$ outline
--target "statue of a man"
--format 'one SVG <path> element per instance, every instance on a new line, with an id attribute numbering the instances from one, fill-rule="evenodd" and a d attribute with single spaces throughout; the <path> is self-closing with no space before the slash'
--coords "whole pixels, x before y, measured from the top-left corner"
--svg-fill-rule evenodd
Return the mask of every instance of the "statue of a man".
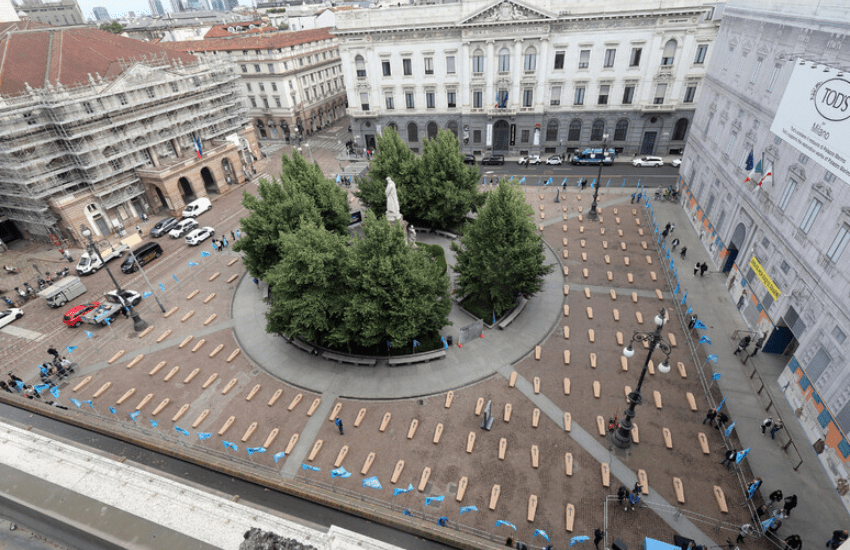
<path id="1" fill-rule="evenodd" d="M 413 225 L 409 225 L 408 230 L 409 236 L 409 240 L 412 244 L 416 245 L 416 233 L 415 229 Z"/>
<path id="2" fill-rule="evenodd" d="M 390 177 L 386 177 L 387 185 L 385 192 L 387 200 L 386 218 L 390 221 L 395 221 L 402 218 L 398 198 L 396 184 Z"/>

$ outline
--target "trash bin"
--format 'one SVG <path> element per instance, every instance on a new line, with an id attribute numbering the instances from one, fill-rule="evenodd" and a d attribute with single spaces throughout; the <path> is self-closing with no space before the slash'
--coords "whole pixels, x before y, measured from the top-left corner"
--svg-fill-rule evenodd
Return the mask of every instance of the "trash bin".
<path id="1" fill-rule="evenodd" d="M 453 337 L 452 335 L 448 335 L 446 338 L 447 345 L 451 347 L 453 344 Z"/>

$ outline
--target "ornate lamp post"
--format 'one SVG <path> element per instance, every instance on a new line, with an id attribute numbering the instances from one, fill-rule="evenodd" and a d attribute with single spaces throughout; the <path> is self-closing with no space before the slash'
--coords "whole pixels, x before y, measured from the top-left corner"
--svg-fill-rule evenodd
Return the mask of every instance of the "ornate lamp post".
<path id="1" fill-rule="evenodd" d="M 662 308 L 660 312 L 655 318 L 656 328 L 654 332 L 635 331 L 628 346 L 624 349 L 623 354 L 628 358 L 633 357 L 635 353 L 632 344 L 636 342 L 648 342 L 649 350 L 641 372 L 637 386 L 628 396 L 629 406 L 624 413 L 624 417 L 613 436 L 613 443 L 620 448 L 626 449 L 630 447 L 632 442 L 630 433 L 633 427 L 632 419 L 636 416 L 635 407 L 642 403 L 641 389 L 653 352 L 659 348 L 666 356 L 664 360 L 658 367 L 659 373 L 666 374 L 670 372 L 669 356 L 672 348 L 661 336 L 661 331 L 667 320 L 666 308 Z"/>
<path id="2" fill-rule="evenodd" d="M 596 220 L 598 216 L 597 208 L 598 192 L 600 186 L 603 163 L 606 156 L 607 143 L 609 136 L 608 134 L 604 134 L 602 144 L 602 154 L 599 165 L 598 175 L 594 189 L 593 198 L 590 211 L 588 213 L 588 218 L 592 220 Z"/>
<path id="3" fill-rule="evenodd" d="M 145 329 L 149 324 L 141 318 L 135 308 L 128 306 L 124 304 L 122 295 L 123 291 L 121 287 L 115 278 L 108 266 L 103 260 L 97 248 L 94 244 L 92 236 L 92 232 L 86 225 L 81 225 L 80 230 L 83 237 L 87 239 L 86 248 L 90 256 L 96 256 L 106 270 L 118 293 L 118 298 L 122 305 L 129 310 L 129 314 L 133 322 L 134 331 L 139 332 Z"/>

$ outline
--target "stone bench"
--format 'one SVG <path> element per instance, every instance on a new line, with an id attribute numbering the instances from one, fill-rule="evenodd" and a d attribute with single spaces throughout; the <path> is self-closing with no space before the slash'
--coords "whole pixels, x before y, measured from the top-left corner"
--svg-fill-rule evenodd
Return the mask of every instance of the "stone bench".
<path id="1" fill-rule="evenodd" d="M 363 366 L 375 366 L 377 361 L 375 358 L 353 356 L 340 354 L 329 352 L 324 352 L 320 355 L 326 360 Z"/>
<path id="2" fill-rule="evenodd" d="M 440 230 L 434 230 L 435 234 L 445 238 L 453 240 L 457 239 L 457 235 L 456 235 L 452 233 Z"/>
<path id="3" fill-rule="evenodd" d="M 499 329 L 503 329 L 510 325 L 519 315 L 522 311 L 526 305 L 528 301 L 525 297 L 521 297 L 513 311 L 498 324 Z"/>
<path id="4" fill-rule="evenodd" d="M 286 340 L 294 346 L 299 349 L 310 354 L 315 354 L 316 351 L 314 347 L 307 343 L 295 338 L 291 339 Z"/>
<path id="5" fill-rule="evenodd" d="M 389 359 L 389 366 L 395 366 L 428 362 L 445 358 L 447 354 L 445 349 L 434 350 L 434 351 L 415 354 L 396 357 Z M 374 364 L 374 361 L 370 364 Z"/>

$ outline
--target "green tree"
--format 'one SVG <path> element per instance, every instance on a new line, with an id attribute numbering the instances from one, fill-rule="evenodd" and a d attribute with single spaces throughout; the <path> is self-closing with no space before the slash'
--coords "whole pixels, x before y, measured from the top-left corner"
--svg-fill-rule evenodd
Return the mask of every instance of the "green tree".
<path id="1" fill-rule="evenodd" d="M 403 216 L 407 216 L 406 205 L 406 190 L 419 179 L 420 175 L 421 160 L 411 151 L 393 127 L 386 127 L 377 142 L 378 154 L 374 156 L 367 177 L 360 179 L 358 183 L 358 191 L 354 194 L 363 201 L 367 207 L 374 211 L 377 216 L 382 216 L 386 209 L 386 199 L 385 190 L 387 185 L 386 178 L 390 177 L 396 182 L 400 208 Z"/>
<path id="2" fill-rule="evenodd" d="M 450 130 L 441 130 L 435 139 L 425 140 L 422 158 L 422 168 L 420 177 L 410 183 L 405 195 L 406 201 L 402 211 L 408 221 L 440 229 L 454 229 L 461 223 L 468 212 L 477 210 L 483 204 L 486 197 L 478 192 L 479 171 L 476 167 L 464 164 L 459 142 Z"/>
<path id="3" fill-rule="evenodd" d="M 113 22 L 100 25 L 100 30 L 110 32 L 116 34 L 120 34 L 125 28 L 117 22 L 113 21 Z"/>
<path id="4" fill-rule="evenodd" d="M 518 295 L 529 297 L 540 290 L 544 276 L 553 269 L 553 265 L 544 265 L 544 245 L 533 220 L 534 213 L 530 205 L 525 202 L 523 193 L 515 183 L 502 181 L 496 190 L 488 194 L 485 206 L 479 211 L 477 220 L 466 225 L 460 244 L 451 243 L 456 255 L 457 284 L 463 296 L 500 315 L 512 308 Z"/>
<path id="5" fill-rule="evenodd" d="M 272 307 L 267 314 L 267 331 L 271 333 L 283 333 L 290 337 L 300 337 L 307 341 L 327 345 L 335 345 L 344 342 L 342 322 L 347 300 L 343 283 L 348 254 L 347 239 L 329 231 L 312 221 L 303 221 L 298 229 L 291 233 L 282 233 L 279 239 L 278 249 L 281 254 L 281 260 L 266 273 L 266 280 L 272 289 Z"/>
<path id="6" fill-rule="evenodd" d="M 281 184 L 286 188 L 302 192 L 310 196 L 318 209 L 321 217 L 323 226 L 330 231 L 345 235 L 350 220 L 347 193 L 330 179 L 326 178 L 318 164 L 308 163 L 302 155 L 295 152 L 291 158 L 283 154 L 282 159 Z"/>
<path id="7" fill-rule="evenodd" d="M 366 347 L 380 345 L 389 340 L 397 347 L 411 345 L 413 339 L 435 333 L 448 323 L 448 315 L 451 309 L 451 300 L 449 296 L 449 277 L 428 254 L 420 253 L 405 241 L 403 230 L 399 224 L 393 225 L 383 217 L 376 217 L 372 211 L 368 211 L 362 227 L 363 236 L 355 239 L 351 247 L 345 285 L 349 294 L 345 297 L 348 304 L 344 315 L 345 339 L 357 345 Z"/>

